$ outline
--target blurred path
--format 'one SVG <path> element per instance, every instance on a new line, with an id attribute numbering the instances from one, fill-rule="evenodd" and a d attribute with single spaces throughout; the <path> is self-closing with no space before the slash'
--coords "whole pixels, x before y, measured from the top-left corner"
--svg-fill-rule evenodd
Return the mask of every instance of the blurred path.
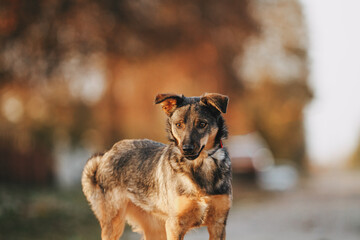
<path id="1" fill-rule="evenodd" d="M 261 194 L 253 201 L 246 201 L 239 199 L 234 205 L 230 213 L 227 228 L 227 240 L 234 240 L 240 239 L 249 240 L 342 240 L 360 240 L 360 172 L 356 173 L 341 173 L 340 172 L 323 174 L 306 180 L 294 191 L 275 194 L 268 197 L 262 197 Z M 193 240 L 208 239 L 208 232 L 203 228 L 190 233 L 184 238 L 187 240 Z"/>

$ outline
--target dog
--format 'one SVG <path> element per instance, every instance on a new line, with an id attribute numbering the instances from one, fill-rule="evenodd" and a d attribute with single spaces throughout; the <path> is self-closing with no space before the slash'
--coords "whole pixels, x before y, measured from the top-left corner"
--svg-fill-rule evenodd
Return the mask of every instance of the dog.
<path id="1" fill-rule="evenodd" d="M 134 231 L 142 234 L 145 240 L 177 240 L 184 239 L 185 234 L 192 228 L 207 226 L 210 240 L 224 240 L 226 222 L 232 202 L 231 163 L 227 150 L 223 146 L 222 141 L 229 134 L 222 114 L 227 112 L 228 97 L 220 94 L 212 93 L 206 93 L 199 97 L 186 97 L 182 95 L 170 94 L 157 94 L 155 104 L 161 104 L 163 109 L 167 116 L 167 131 L 170 142 L 168 145 L 146 139 L 140 140 L 122 140 L 116 143 L 110 150 L 103 154 L 94 155 L 85 165 L 82 177 L 82 185 L 83 191 L 93 211 L 100 223 L 102 240 L 116 240 L 120 238 L 123 232 L 126 221 L 131 225 Z"/>

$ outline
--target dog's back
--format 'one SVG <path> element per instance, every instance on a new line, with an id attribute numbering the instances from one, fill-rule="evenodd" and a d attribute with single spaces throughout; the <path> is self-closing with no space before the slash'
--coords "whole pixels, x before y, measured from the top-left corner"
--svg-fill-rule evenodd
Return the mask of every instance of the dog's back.
<path id="1" fill-rule="evenodd" d="M 84 169 L 82 180 L 85 196 L 91 196 L 96 189 L 101 191 L 103 194 L 114 189 L 114 188 L 127 190 L 127 194 L 134 195 L 141 199 L 146 199 L 150 193 L 154 190 L 156 178 L 155 175 L 162 153 L 167 145 L 146 139 L 141 140 L 122 140 L 115 144 L 106 154 L 100 155 L 96 155 L 89 159 L 87 164 Z"/>

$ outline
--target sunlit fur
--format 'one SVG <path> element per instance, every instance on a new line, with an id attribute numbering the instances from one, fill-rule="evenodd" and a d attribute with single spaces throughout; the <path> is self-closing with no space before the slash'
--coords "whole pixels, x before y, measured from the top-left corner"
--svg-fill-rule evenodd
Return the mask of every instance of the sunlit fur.
<path id="1" fill-rule="evenodd" d="M 122 235 L 126 221 L 132 226 L 134 231 L 141 233 L 146 240 L 175 240 L 183 239 L 186 232 L 195 227 L 207 226 L 211 240 L 225 239 L 225 229 L 226 221 L 231 204 L 231 166 L 229 157 L 226 149 L 222 147 L 221 140 L 227 137 L 227 132 L 224 120 L 221 114 L 226 111 L 228 97 L 218 94 L 208 94 L 195 98 L 187 98 L 181 95 L 162 94 L 157 96 L 156 103 L 161 103 L 167 116 L 167 131 L 171 143 L 167 145 L 146 139 L 140 140 L 124 140 L 120 141 L 104 154 L 95 156 L 89 159 L 83 171 L 82 180 L 83 191 L 101 225 L 101 236 L 103 240 L 117 240 Z M 185 143 L 194 146 L 193 154 L 184 156 L 182 147 Z M 185 124 L 176 126 L 179 121 Z"/>

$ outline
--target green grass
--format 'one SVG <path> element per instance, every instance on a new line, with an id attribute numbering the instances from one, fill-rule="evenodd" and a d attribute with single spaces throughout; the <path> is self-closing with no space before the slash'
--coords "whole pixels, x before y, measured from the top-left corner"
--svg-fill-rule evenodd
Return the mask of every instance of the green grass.
<path id="1" fill-rule="evenodd" d="M 99 239 L 100 231 L 98 223 L 88 206 L 85 199 L 82 194 L 80 189 L 64 191 L 58 191 L 55 189 L 28 188 L 16 186 L 0 186 L 0 239 L 12 239 L 16 240 L 35 239 L 67 239 L 71 240 L 84 239 Z"/>
<path id="2" fill-rule="evenodd" d="M 60 190 L 53 188 L 42 188 L 4 185 L 0 185 L 0 239 L 25 240 L 31 239 L 72 240 L 91 240 L 100 239 L 100 227 L 97 220 L 93 214 L 82 193 L 80 188 L 69 190 Z M 134 237 L 127 228 L 122 239 L 139 239 L 139 236 Z"/>

